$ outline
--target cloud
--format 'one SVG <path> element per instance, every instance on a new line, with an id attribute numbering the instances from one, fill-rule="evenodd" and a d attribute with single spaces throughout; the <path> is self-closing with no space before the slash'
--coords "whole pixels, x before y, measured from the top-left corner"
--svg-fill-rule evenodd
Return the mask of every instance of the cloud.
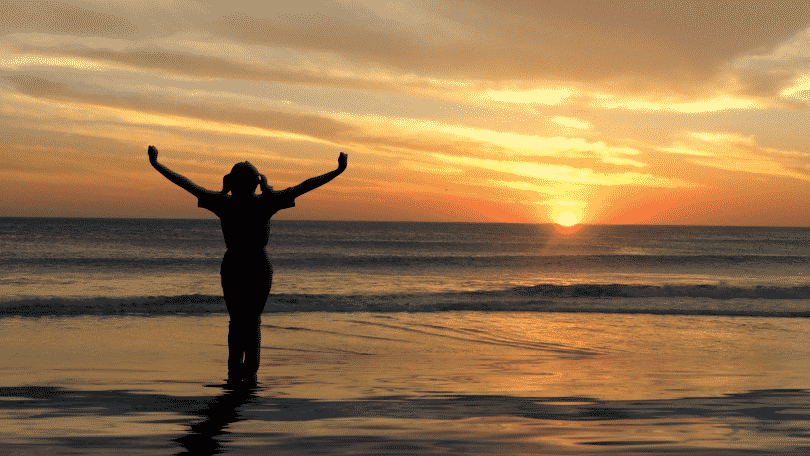
<path id="1" fill-rule="evenodd" d="M 741 91 L 764 97 L 789 101 L 807 101 L 807 84 L 810 73 L 810 29 L 803 29 L 788 39 L 776 46 L 757 49 L 739 56 L 731 62 L 730 70 L 742 87 Z"/>
<path id="2" fill-rule="evenodd" d="M 69 3 L 56 1 L 30 1 L 4 0 L 0 5 L 0 33 L 43 31 L 83 36 L 112 36 L 121 37 L 137 34 L 139 30 L 136 24 L 123 17 L 99 12 L 77 6 Z"/>
<path id="3" fill-rule="evenodd" d="M 359 115 L 348 113 L 332 113 L 331 117 L 343 121 L 352 122 L 365 131 L 387 131 L 390 136 L 394 134 L 406 138 L 429 138 L 433 145 L 426 150 L 441 150 L 445 144 L 450 144 L 459 141 L 467 148 L 468 153 L 474 151 L 484 152 L 488 149 L 491 156 L 496 150 L 499 155 L 530 157 L 555 157 L 561 159 L 590 158 L 618 166 L 645 167 L 645 163 L 626 157 L 641 154 L 638 150 L 628 147 L 613 147 L 602 141 L 593 141 L 583 138 L 560 136 L 547 137 L 492 130 L 421 119 L 388 117 L 373 115 Z"/>
<path id="4" fill-rule="evenodd" d="M 349 116 L 269 108 L 267 100 L 261 98 L 239 97 L 235 94 L 156 87 L 151 88 L 140 85 L 128 88 L 122 82 L 110 86 L 74 84 L 53 81 L 39 76 L 0 73 L 0 79 L 16 90 L 23 98 L 6 98 L 6 113 L 20 117 L 34 116 L 43 130 L 62 128 L 69 123 L 75 131 L 97 130 L 99 135 L 105 135 L 110 125 L 115 125 L 115 129 L 147 127 L 151 128 L 174 129 L 230 135 L 244 135 L 365 148 L 381 158 L 387 154 L 399 158 L 408 157 L 409 163 L 416 167 L 423 152 L 441 151 L 461 154 L 483 152 L 480 142 L 464 136 L 443 137 L 430 129 L 437 124 L 413 119 L 399 119 L 374 116 L 378 123 L 371 129 L 366 116 Z M 398 132 L 393 124 L 401 120 L 402 131 Z M 442 165 L 435 168 L 447 173 L 451 169 Z M 413 130 L 416 125 L 429 130 Z M 22 107 L 30 104 L 26 115 Z"/>
<path id="5" fill-rule="evenodd" d="M 656 95 L 655 93 L 642 96 L 629 96 L 575 88 L 561 88 L 552 87 L 522 90 L 506 89 L 496 91 L 490 90 L 480 93 L 474 93 L 466 97 L 469 101 L 491 107 L 496 101 L 502 104 L 531 105 L 539 110 L 546 106 L 562 106 L 592 109 L 622 110 L 648 113 L 664 112 L 694 114 L 719 112 L 721 111 L 762 109 L 766 107 L 763 103 L 752 98 L 721 93 L 693 98 L 666 94 Z M 567 127 L 583 129 L 590 128 L 591 124 L 582 120 L 561 116 L 555 116 L 551 120 Z"/>
<path id="6" fill-rule="evenodd" d="M 302 4 L 299 8 L 289 7 L 282 13 L 244 9 L 237 13 L 223 15 L 210 22 L 209 30 L 217 35 L 240 42 L 296 48 L 304 51 L 336 53 L 358 62 L 372 62 L 404 71 L 443 77 L 488 80 L 530 80 L 540 78 L 553 78 L 559 81 L 609 81 L 631 92 L 681 84 L 679 91 L 689 91 L 708 82 L 717 74 L 722 63 L 754 48 L 776 44 L 806 25 L 810 6 L 799 2 L 742 3 L 670 2 L 539 2 L 499 1 L 457 2 L 442 1 L 425 5 L 417 24 L 408 25 L 382 17 L 379 13 L 345 2 L 342 8 L 320 8 L 318 13 L 312 13 L 312 5 Z"/>
<path id="7" fill-rule="evenodd" d="M 795 108 L 810 100 L 810 35 L 805 31 L 810 5 L 806 2 L 609 2 L 494 0 L 395 2 L 344 0 L 286 2 L 162 0 L 140 1 L 76 0 L 29 2 L 0 2 L 0 113 L 9 124 L 49 137 L 83 136 L 127 144 L 103 149 L 112 154 L 140 147 L 141 138 L 153 138 L 177 153 L 179 163 L 219 182 L 213 171 L 239 153 L 249 153 L 268 164 L 290 166 L 280 174 L 293 181 L 301 167 L 339 150 L 351 150 L 355 172 L 361 173 L 370 193 L 469 198 L 498 207 L 536 206 L 538 192 L 555 197 L 552 203 L 590 201 L 585 193 L 699 193 L 721 180 L 802 187 L 810 174 L 799 133 L 805 120 Z M 51 146 L 66 157 L 87 158 L 73 146 Z M 86 170 L 64 165 L 90 183 Z M 57 165 L 42 173 L 59 173 Z M 402 195 L 403 208 L 412 204 Z"/>
<path id="8" fill-rule="evenodd" d="M 583 2 L 558 0 L 538 2 L 488 0 L 461 2 L 447 0 L 425 3 L 394 4 L 356 1 L 264 3 L 247 0 L 179 2 L 71 2 L 8 1 L 0 3 L 0 27 L 5 32 L 48 32 L 97 37 L 188 36 L 204 37 L 214 45 L 219 40 L 288 49 L 306 56 L 328 55 L 340 58 L 359 68 L 383 70 L 397 76 L 418 75 L 426 80 L 445 80 L 462 84 L 495 83 L 549 79 L 564 83 L 594 84 L 611 92 L 677 94 L 690 97 L 718 87 L 716 78 L 725 62 L 756 49 L 774 47 L 807 25 L 810 6 L 807 2 L 724 2 L 719 4 L 687 1 L 637 2 Z M 96 54 L 97 58 L 109 58 L 149 67 L 151 58 L 160 62 L 163 57 L 130 51 L 117 55 Z M 177 63 L 164 60 L 162 64 L 177 71 L 208 63 L 219 69 L 229 66 L 222 62 L 185 60 L 181 54 Z M 260 68 L 235 66 L 231 71 L 249 78 L 262 77 Z M 274 71 L 265 69 L 272 80 Z"/>
<path id="9" fill-rule="evenodd" d="M 445 166 L 439 166 L 423 162 L 419 162 L 408 160 L 402 160 L 398 163 L 406 169 L 431 174 L 458 174 L 463 173 L 463 170 L 457 167 Z"/>
<path id="10" fill-rule="evenodd" d="M 594 126 L 590 122 L 575 118 L 562 116 L 553 116 L 550 120 L 555 123 L 567 128 L 579 130 L 585 130 L 590 129 Z"/>
<path id="11" fill-rule="evenodd" d="M 760 146 L 753 136 L 745 136 L 733 133 L 701 132 L 689 132 L 681 135 L 681 139 L 671 146 L 658 149 L 663 152 L 689 156 L 688 162 L 708 167 L 730 171 L 752 174 L 775 176 L 810 181 L 810 170 L 806 166 L 810 154 Z"/>
<path id="12" fill-rule="evenodd" d="M 609 109 L 619 109 L 644 112 L 670 112 L 691 114 L 719 112 L 729 110 L 743 110 L 760 109 L 765 107 L 755 100 L 725 95 L 718 95 L 713 97 L 688 101 L 672 100 L 666 101 L 652 100 L 637 98 L 618 97 L 610 94 L 597 94 L 590 100 L 590 106 Z"/>
<path id="13" fill-rule="evenodd" d="M 555 182 L 549 182 L 548 185 L 539 185 L 534 183 L 523 181 L 491 179 L 487 181 L 494 186 L 524 191 L 528 193 L 545 195 L 554 198 L 555 203 L 560 198 L 580 197 L 585 193 L 586 185 L 581 184 L 569 183 L 565 185 L 559 185 Z"/>
<path id="14" fill-rule="evenodd" d="M 572 92 L 582 92 L 591 98 L 594 107 L 683 112 L 713 112 L 724 109 L 750 109 L 756 101 L 729 93 L 728 61 L 758 50 L 775 46 L 806 26 L 810 7 L 806 2 L 724 3 L 722 7 L 707 2 L 601 2 L 597 4 L 565 1 L 537 2 L 491 1 L 412 3 L 405 6 L 348 1 L 324 3 L 306 0 L 281 5 L 235 0 L 227 2 L 176 2 L 169 4 L 113 2 L 7 2 L 6 31 L 42 31 L 84 36 L 121 37 L 142 30 L 164 39 L 149 44 L 131 41 L 128 49 L 105 49 L 60 45 L 39 51 L 123 64 L 156 71 L 164 70 L 200 78 L 231 78 L 403 92 L 414 89 L 444 92 L 465 87 L 478 87 L 480 101 L 550 105 L 572 102 Z M 288 51 L 309 62 L 325 58 L 350 69 L 344 76 L 308 67 L 280 64 L 259 53 L 252 56 L 247 48 L 229 58 L 211 50 L 235 44 Z M 82 33 L 67 32 L 59 17 L 89 17 L 98 28 Z M 198 53 L 169 51 L 168 33 L 175 43 L 193 36 L 203 48 Z M 32 3 L 45 5 L 37 16 L 11 14 Z M 556 82 L 557 87 L 538 87 L 543 80 Z M 758 66 L 775 60 L 760 56 Z M 154 16 L 160 16 L 162 26 L 155 25 Z M 734 72 L 747 65 L 737 62 Z"/>
<path id="15" fill-rule="evenodd" d="M 164 77 L 170 74 L 186 76 L 201 80 L 238 80 L 270 82 L 398 93 L 412 92 L 417 89 L 435 90 L 440 86 L 455 83 L 427 78 L 408 77 L 404 78 L 377 77 L 373 74 L 358 74 L 349 72 L 339 75 L 328 68 L 299 68 L 270 63 L 252 63 L 211 55 L 204 55 L 181 51 L 167 50 L 154 44 L 121 50 L 93 47 L 74 42 L 47 46 L 33 46 L 29 44 L 7 40 L 3 56 L 0 60 L 0 65 L 10 69 L 36 65 L 43 66 L 62 66 L 76 68 L 130 67 L 153 72 Z"/>
<path id="16" fill-rule="evenodd" d="M 43 78 L 29 75 L 7 75 L 0 78 L 13 83 L 19 92 L 34 97 L 51 99 L 75 103 L 105 106 L 110 108 L 132 110 L 157 115 L 166 115 L 200 119 L 226 124 L 236 124 L 270 130 L 300 134 L 322 139 L 331 139 L 353 129 L 350 125 L 320 116 L 252 107 L 240 106 L 231 100 L 181 97 L 164 94 L 154 95 L 141 93 L 122 94 L 118 93 L 95 94 L 82 92 L 67 84 L 53 82 Z"/>
<path id="17" fill-rule="evenodd" d="M 496 90 L 487 90 L 471 97 L 476 98 L 512 103 L 543 105 L 559 105 L 565 100 L 575 95 L 575 91 L 569 88 L 563 87 L 548 87 L 525 90 L 510 89 Z"/>
<path id="18" fill-rule="evenodd" d="M 676 179 L 669 179 L 635 172 L 609 173 L 598 172 L 588 168 L 576 168 L 564 165 L 540 164 L 506 160 L 481 159 L 477 158 L 452 156 L 434 153 L 430 155 L 438 161 L 455 165 L 463 165 L 542 180 L 606 186 L 613 186 L 628 185 L 632 186 L 673 188 L 682 187 L 695 187 L 695 184 Z"/>

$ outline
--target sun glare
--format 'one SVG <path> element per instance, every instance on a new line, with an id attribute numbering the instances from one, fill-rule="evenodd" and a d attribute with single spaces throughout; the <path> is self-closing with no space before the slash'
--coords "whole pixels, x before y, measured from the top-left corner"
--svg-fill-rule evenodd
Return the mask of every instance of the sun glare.
<path id="1" fill-rule="evenodd" d="M 560 213 L 557 217 L 557 224 L 568 227 L 575 225 L 578 221 L 576 215 L 572 212 L 566 211 Z"/>

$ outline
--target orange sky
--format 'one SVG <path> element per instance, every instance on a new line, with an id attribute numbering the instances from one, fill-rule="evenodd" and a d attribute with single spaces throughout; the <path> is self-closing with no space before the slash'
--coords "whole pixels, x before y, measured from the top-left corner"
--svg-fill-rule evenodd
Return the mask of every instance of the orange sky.
<path id="1" fill-rule="evenodd" d="M 810 121 L 810 2 L 602 2 L 485 0 L 453 1 L 270 1 L 11 1 L 0 3 L 0 216 L 210 217 L 192 197 L 150 168 L 146 146 L 157 145 L 162 163 L 207 188 L 219 190 L 223 176 L 236 161 L 251 160 L 277 190 L 334 169 L 339 151 L 349 153 L 349 170 L 328 185 L 302 197 L 278 218 L 301 219 L 550 222 L 566 211 L 585 223 L 631 223 L 810 226 L 810 150 L 805 139 Z"/>

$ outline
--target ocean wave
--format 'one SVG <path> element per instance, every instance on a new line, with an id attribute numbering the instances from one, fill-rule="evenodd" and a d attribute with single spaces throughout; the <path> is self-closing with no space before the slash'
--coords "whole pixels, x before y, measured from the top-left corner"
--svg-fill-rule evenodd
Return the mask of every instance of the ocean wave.
<path id="1" fill-rule="evenodd" d="M 591 254 L 536 255 L 530 254 L 496 254 L 454 255 L 438 252 L 403 255 L 379 254 L 371 251 L 362 255 L 343 255 L 339 254 L 305 255 L 291 253 L 271 255 L 274 266 L 282 268 L 316 270 L 351 268 L 385 270 L 442 268 L 569 268 L 608 267 L 612 269 L 640 268 L 672 268 L 707 267 L 716 268 L 751 265 L 757 267 L 803 266 L 810 265 L 810 256 L 753 254 L 739 255 L 697 255 Z M 0 266 L 15 267 L 76 267 L 102 270 L 112 268 L 127 270 L 139 270 L 147 268 L 217 268 L 221 261 L 221 256 L 219 252 L 208 256 L 177 256 L 133 257 L 112 255 L 103 257 L 82 257 L 53 255 L 28 258 L 8 256 L 0 259 Z"/>
<path id="2" fill-rule="evenodd" d="M 810 317 L 810 286 L 780 287 L 772 286 L 738 287 L 723 285 L 669 285 L 661 286 L 614 284 L 541 285 L 493 291 L 344 295 L 318 294 L 272 294 L 267 302 L 264 313 L 283 312 L 429 312 L 452 311 L 502 311 L 636 313 L 670 315 L 697 315 L 787 317 Z M 222 296 L 197 294 L 174 296 L 149 296 L 122 298 L 103 297 L 85 298 L 28 298 L 0 303 L 0 316 L 93 315 L 201 315 L 227 312 Z"/>
<path id="3" fill-rule="evenodd" d="M 562 286 L 542 284 L 528 287 L 515 287 L 511 291 L 520 295 L 559 298 L 591 297 L 600 298 L 620 297 L 628 298 L 663 297 L 681 297 L 723 299 L 810 299 L 810 286 L 795 286 L 791 287 L 769 286 L 737 287 L 739 286 L 698 284 L 692 285 L 663 285 L 593 284 L 581 284 Z"/>

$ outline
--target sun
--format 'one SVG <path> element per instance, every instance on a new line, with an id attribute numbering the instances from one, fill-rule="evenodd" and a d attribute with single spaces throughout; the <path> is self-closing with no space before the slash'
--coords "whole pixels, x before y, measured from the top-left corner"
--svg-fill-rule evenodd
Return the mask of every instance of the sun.
<path id="1" fill-rule="evenodd" d="M 565 211 L 560 213 L 557 217 L 557 224 L 568 227 L 575 225 L 578 221 L 577 217 L 574 213 L 569 211 Z"/>

